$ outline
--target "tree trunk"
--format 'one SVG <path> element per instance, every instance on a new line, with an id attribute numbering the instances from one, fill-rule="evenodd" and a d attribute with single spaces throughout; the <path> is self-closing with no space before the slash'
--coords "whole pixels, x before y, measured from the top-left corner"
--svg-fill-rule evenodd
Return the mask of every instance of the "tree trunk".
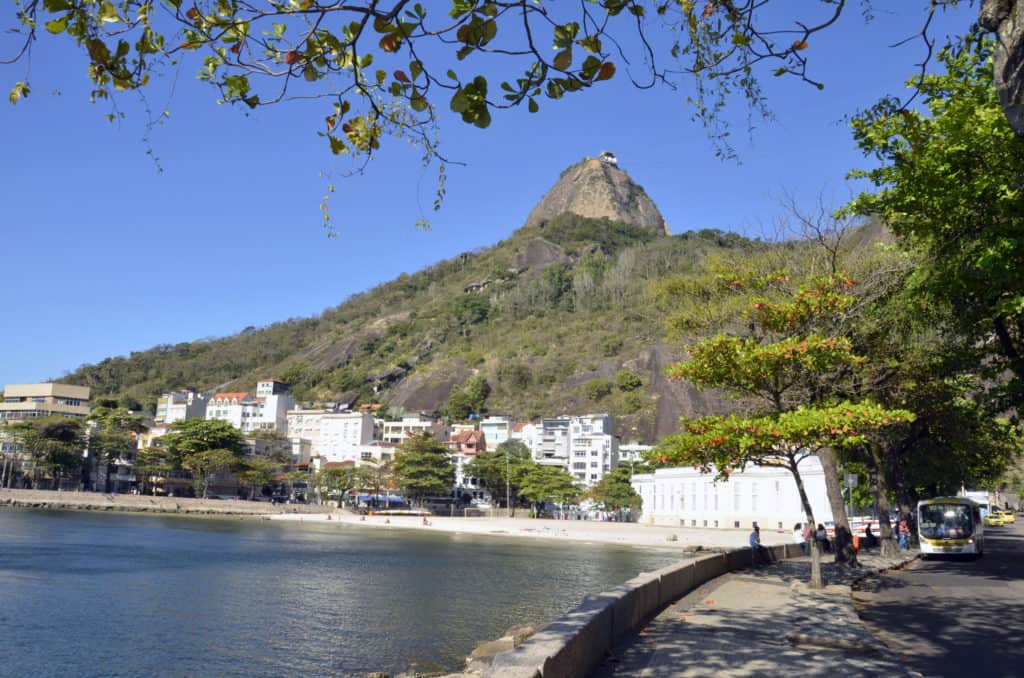
<path id="1" fill-rule="evenodd" d="M 813 511 L 808 498 L 798 469 L 795 461 L 791 459 L 789 468 L 795 480 L 807 521 L 812 527 L 812 534 L 816 523 L 814 518 Z M 813 539 L 811 550 L 811 574 L 809 584 L 810 588 L 823 588 L 823 584 L 821 568 L 821 560 L 820 545 L 816 539 Z"/>
<path id="2" fill-rule="evenodd" d="M 835 526 L 835 562 L 854 567 L 858 566 L 857 555 L 853 548 L 852 535 L 846 510 L 836 457 L 834 451 L 830 448 L 826 447 L 818 450 L 818 457 L 823 469 L 828 498 Z"/>
<path id="3" fill-rule="evenodd" d="M 873 479 L 873 488 L 878 509 L 880 548 L 880 552 L 883 557 L 896 557 L 899 552 L 898 546 L 895 540 L 891 524 L 889 499 L 888 494 L 888 485 L 882 462 L 882 448 L 878 445 L 872 442 L 869 446 L 870 458 L 870 468 Z"/>

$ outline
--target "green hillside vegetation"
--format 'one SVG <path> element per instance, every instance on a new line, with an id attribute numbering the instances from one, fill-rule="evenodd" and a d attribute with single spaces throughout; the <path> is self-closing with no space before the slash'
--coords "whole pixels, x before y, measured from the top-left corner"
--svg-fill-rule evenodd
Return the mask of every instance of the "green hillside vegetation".
<path id="1" fill-rule="evenodd" d="M 157 347 L 78 368 L 62 380 L 92 387 L 95 396 L 115 396 L 151 409 L 159 393 L 183 388 L 228 390 L 253 389 L 257 379 L 274 376 L 290 383 L 299 402 L 374 402 L 463 413 L 476 409 L 528 418 L 574 411 L 607 411 L 615 415 L 650 419 L 656 400 L 630 361 L 665 337 L 664 319 L 655 294 L 659 282 L 692 270 L 709 256 L 742 259 L 754 252 L 779 248 L 719 231 L 691 232 L 664 238 L 627 224 L 567 215 L 521 230 L 493 247 L 460 255 L 354 296 L 316 318 L 292 319 L 258 329 L 250 327 L 233 336 Z M 468 406 L 445 407 L 452 386 L 475 376 L 487 381 L 488 393 Z M 528 267 L 515 267 L 516 257 L 538 238 L 558 246 L 552 261 Z M 609 388 L 595 388 L 603 380 Z"/>

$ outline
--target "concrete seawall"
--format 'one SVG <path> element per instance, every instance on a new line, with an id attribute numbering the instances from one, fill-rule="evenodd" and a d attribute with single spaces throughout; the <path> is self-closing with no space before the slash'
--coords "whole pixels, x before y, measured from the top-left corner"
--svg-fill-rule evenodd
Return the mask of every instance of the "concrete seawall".
<path id="1" fill-rule="evenodd" d="M 74 510 L 201 515 L 248 516 L 267 516 L 285 513 L 301 513 L 308 514 L 329 512 L 329 507 L 308 505 L 273 505 L 269 503 L 239 500 L 212 500 L 206 499 L 78 492 L 8 489 L 0 489 L 0 507 L 11 507 L 58 510 Z"/>
<path id="2" fill-rule="evenodd" d="M 498 654 L 483 676 L 497 678 L 583 678 L 596 668 L 612 648 L 627 635 L 636 632 L 667 605 L 707 582 L 724 574 L 751 566 L 752 554 L 748 547 L 727 552 L 705 555 L 641 575 L 607 592 L 588 596 L 578 605 L 514 649 Z M 776 560 L 803 555 L 798 543 L 767 547 Z"/>

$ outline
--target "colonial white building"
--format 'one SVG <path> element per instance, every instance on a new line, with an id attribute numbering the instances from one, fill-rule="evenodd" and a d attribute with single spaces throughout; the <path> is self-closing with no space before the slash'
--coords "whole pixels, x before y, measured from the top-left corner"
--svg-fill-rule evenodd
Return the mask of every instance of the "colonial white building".
<path id="1" fill-rule="evenodd" d="M 795 524 L 806 521 L 795 480 L 786 468 L 749 466 L 743 472 L 734 472 L 727 481 L 715 481 L 715 474 L 703 474 L 691 467 L 659 468 L 654 473 L 633 475 L 631 483 L 642 499 L 642 520 L 651 524 L 693 527 L 750 529 L 755 521 L 764 529 L 791 530 Z M 822 523 L 832 520 L 822 468 L 817 456 L 808 456 L 799 465 L 802 480 L 817 522 Z"/>

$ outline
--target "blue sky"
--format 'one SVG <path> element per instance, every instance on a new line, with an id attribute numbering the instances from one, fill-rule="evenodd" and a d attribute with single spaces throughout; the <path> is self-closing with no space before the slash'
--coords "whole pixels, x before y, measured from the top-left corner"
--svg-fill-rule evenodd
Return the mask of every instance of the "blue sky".
<path id="1" fill-rule="evenodd" d="M 842 118 L 887 93 L 899 93 L 922 53 L 920 43 L 888 47 L 918 30 L 922 15 L 910 10 L 863 23 L 857 11 L 848 11 L 840 26 L 809 47 L 813 72 L 828 84 L 823 92 L 789 79 L 765 79 L 774 122 L 760 122 L 748 140 L 739 107 L 734 135 L 740 163 L 718 161 L 702 129 L 690 121 L 684 91 L 637 91 L 621 76 L 590 91 L 543 105 L 539 114 L 516 111 L 497 114 L 489 130 L 479 131 L 447 115 L 440 130 L 444 153 L 463 164 L 449 167 L 448 198 L 439 214 L 431 211 L 436 174 L 420 169 L 416 153 L 399 143 L 389 143 L 363 176 L 338 180 L 331 206 L 340 237 L 328 240 L 321 225 L 319 204 L 326 185 L 319 173 L 333 168 L 332 159 L 315 131 L 323 125 L 324 110 L 310 106 L 278 107 L 246 116 L 240 109 L 217 105 L 215 91 L 194 80 L 191 63 L 177 75 L 169 120 L 149 136 L 163 172 L 146 153 L 142 112 L 130 97 L 120 102 L 128 117 L 117 125 L 105 121 L 106 106 L 89 104 L 84 60 L 72 49 L 46 34 L 32 53 L 32 96 L 15 106 L 0 102 L 4 207 L 0 213 L 0 265 L 4 278 L 0 348 L 0 384 L 41 381 L 88 363 L 161 344 L 222 335 L 292 317 L 315 315 L 355 293 L 454 254 L 495 243 L 522 225 L 530 209 L 570 163 L 609 148 L 658 205 L 674 232 L 711 227 L 758 236 L 783 214 L 778 198 L 787 191 L 809 204 L 822 192 L 838 204 L 849 195 L 845 172 L 865 165 Z M 966 7 L 938 18 L 935 34 L 963 32 L 977 9 Z M 7 85 L 24 77 L 24 64 L 0 68 Z M 413 227 L 420 215 L 431 218 L 430 232 Z"/>

